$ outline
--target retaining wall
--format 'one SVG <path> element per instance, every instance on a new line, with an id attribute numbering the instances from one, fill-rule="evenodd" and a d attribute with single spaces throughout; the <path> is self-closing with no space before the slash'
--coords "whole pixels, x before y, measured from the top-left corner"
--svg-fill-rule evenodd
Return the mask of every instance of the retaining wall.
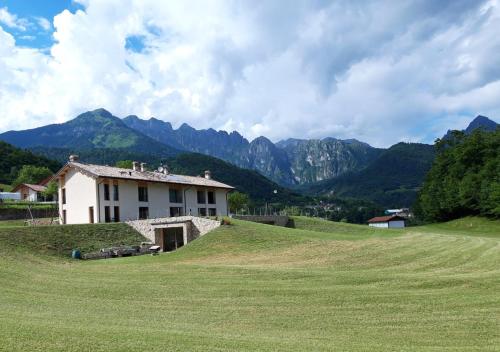
<path id="1" fill-rule="evenodd" d="M 126 222 L 127 224 L 135 229 L 152 242 L 155 242 L 155 229 L 172 227 L 181 225 L 185 227 L 188 242 L 202 236 L 220 226 L 220 221 L 213 220 L 199 217 L 189 216 L 183 216 L 181 217 L 177 217 L 161 218 L 141 220 L 135 220 Z"/>
<path id="2" fill-rule="evenodd" d="M 285 227 L 294 227 L 293 220 L 287 216 L 279 215 L 233 215 L 233 218 L 243 220 L 260 223 L 273 225 Z"/>

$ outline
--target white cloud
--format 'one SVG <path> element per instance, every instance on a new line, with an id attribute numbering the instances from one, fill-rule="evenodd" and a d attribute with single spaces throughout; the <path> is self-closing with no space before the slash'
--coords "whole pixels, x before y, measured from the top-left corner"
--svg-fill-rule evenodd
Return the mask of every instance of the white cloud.
<path id="1" fill-rule="evenodd" d="M 38 50 L 17 47 L 11 35 L 0 29 L 0 117 L 0 130 L 28 128 L 49 123 L 65 121 L 86 110 L 103 107 L 120 116 L 135 114 L 145 117 L 155 116 L 171 122 L 176 126 L 186 122 L 198 128 L 234 128 L 250 139 L 262 134 L 274 140 L 290 137 L 315 138 L 330 136 L 341 138 L 356 138 L 383 147 L 401 140 L 431 141 L 449 128 L 461 128 L 467 120 L 480 113 L 496 118 L 500 115 L 500 59 L 497 54 L 500 47 L 500 9 L 495 1 L 404 2 L 366 1 L 362 4 L 340 1 L 330 3 L 273 1 L 269 2 L 235 1 L 158 2 L 153 0 L 103 1 L 88 0 L 81 2 L 86 8 L 75 13 L 64 11 L 53 20 L 55 42 L 48 55 Z"/>
<path id="2" fill-rule="evenodd" d="M 26 19 L 18 18 L 16 15 L 9 12 L 7 7 L 2 7 L 4 8 L 0 8 L 0 24 L 2 24 L 10 28 L 16 29 L 21 31 L 25 31 L 29 23 Z"/>
<path id="3" fill-rule="evenodd" d="M 43 30 L 48 31 L 51 29 L 51 24 L 49 20 L 43 17 L 37 17 L 35 18 L 38 24 Z"/>

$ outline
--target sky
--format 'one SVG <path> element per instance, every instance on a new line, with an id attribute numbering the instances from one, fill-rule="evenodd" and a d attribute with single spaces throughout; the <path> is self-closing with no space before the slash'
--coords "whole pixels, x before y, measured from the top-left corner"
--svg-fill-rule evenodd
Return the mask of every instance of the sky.
<path id="1" fill-rule="evenodd" d="M 385 1 L 255 0 L 197 1 L 107 0 L 0 0 L 0 131 L 26 129 L 69 120 L 86 111 L 103 107 L 120 118 L 133 114 L 143 118 L 154 117 L 171 122 L 176 128 L 185 122 L 196 128 L 213 128 L 239 132 L 250 140 L 263 135 L 274 141 L 289 138 L 355 138 L 379 147 L 386 147 L 400 141 L 431 143 L 450 129 L 463 129 L 477 115 L 482 114 L 498 121 L 500 116 L 500 3 L 496 0 Z"/>

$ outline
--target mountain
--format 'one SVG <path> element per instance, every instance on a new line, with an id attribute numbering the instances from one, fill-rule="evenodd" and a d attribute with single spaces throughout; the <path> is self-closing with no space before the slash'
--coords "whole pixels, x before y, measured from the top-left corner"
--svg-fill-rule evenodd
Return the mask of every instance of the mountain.
<path id="1" fill-rule="evenodd" d="M 487 117 L 486 116 L 478 115 L 471 121 L 466 129 L 461 131 L 468 135 L 470 135 L 474 130 L 480 129 L 486 131 L 495 131 L 499 125 L 495 122 Z M 448 130 L 446 134 L 442 139 L 448 139 L 453 138 L 453 134 L 452 130 Z"/>
<path id="2" fill-rule="evenodd" d="M 354 140 L 341 140 L 333 138 L 327 138 L 320 140 L 314 140 L 290 139 L 278 142 L 276 146 L 284 150 L 291 164 L 290 166 L 297 184 L 307 184 L 329 179 L 351 172 L 361 169 L 366 166 L 380 154 L 381 150 L 372 147 L 365 143 Z"/>
<path id="3" fill-rule="evenodd" d="M 127 117 L 123 120 L 126 125 L 160 142 L 181 150 L 205 154 L 222 159 L 240 167 L 256 170 L 277 183 L 287 186 L 314 182 L 334 177 L 363 168 L 380 153 L 379 149 L 373 148 L 367 144 L 354 140 L 340 140 L 332 138 L 326 138 L 322 140 L 311 140 L 289 139 L 275 144 L 265 137 L 260 137 L 250 142 L 237 132 L 214 131 L 215 129 L 197 130 L 186 124 L 181 125 L 178 129 L 173 129 L 171 124 L 154 118 L 144 120 L 133 115 Z"/>
<path id="4" fill-rule="evenodd" d="M 252 200 L 261 203 L 267 202 L 272 203 L 278 202 L 290 205 L 304 203 L 308 201 L 308 197 L 305 197 L 286 188 L 282 187 L 263 176 L 257 171 L 240 168 L 222 160 L 201 154 L 193 153 L 184 153 L 168 159 L 167 162 L 170 170 L 175 173 L 194 175 L 202 175 L 204 170 L 211 170 L 213 178 L 217 180 L 234 186 L 237 190 L 248 194 Z"/>
<path id="5" fill-rule="evenodd" d="M 17 148 L 5 142 L 0 141 L 0 183 L 6 183 L 10 184 L 16 177 L 18 172 L 22 167 L 24 165 L 28 165 L 48 167 L 51 171 L 55 172 L 60 168 L 61 164 L 53 160 L 33 154 L 32 152 Z"/>
<path id="6" fill-rule="evenodd" d="M 305 193 L 315 195 L 334 195 L 340 197 L 350 197 L 369 200 L 386 207 L 410 207 L 413 203 L 427 173 L 430 169 L 435 156 L 435 149 L 432 145 L 412 143 L 399 143 L 382 152 L 370 165 L 360 171 L 351 173 L 329 180 L 307 186 L 302 189 Z"/>
<path id="7" fill-rule="evenodd" d="M 122 120 L 102 108 L 84 113 L 69 121 L 61 124 L 54 124 L 22 131 L 11 131 L 0 134 L 0 139 L 21 148 L 49 147 L 54 148 L 68 148 L 78 150 L 86 150 L 103 148 L 152 154 L 160 156 L 170 156 L 179 152 L 174 148 L 158 142 L 127 126 Z"/>

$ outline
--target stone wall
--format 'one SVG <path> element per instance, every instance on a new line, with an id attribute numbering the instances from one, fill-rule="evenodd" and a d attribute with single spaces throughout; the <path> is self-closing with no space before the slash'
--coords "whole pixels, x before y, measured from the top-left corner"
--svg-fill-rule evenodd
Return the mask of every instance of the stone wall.
<path id="1" fill-rule="evenodd" d="M 155 229 L 162 228 L 167 228 L 170 226 L 178 226 L 178 224 L 185 224 L 187 232 L 187 243 L 197 238 L 202 236 L 220 226 L 220 221 L 191 216 L 183 216 L 181 217 L 175 217 L 161 218 L 142 220 L 136 220 L 125 222 L 132 227 L 152 242 L 155 242 Z"/>

